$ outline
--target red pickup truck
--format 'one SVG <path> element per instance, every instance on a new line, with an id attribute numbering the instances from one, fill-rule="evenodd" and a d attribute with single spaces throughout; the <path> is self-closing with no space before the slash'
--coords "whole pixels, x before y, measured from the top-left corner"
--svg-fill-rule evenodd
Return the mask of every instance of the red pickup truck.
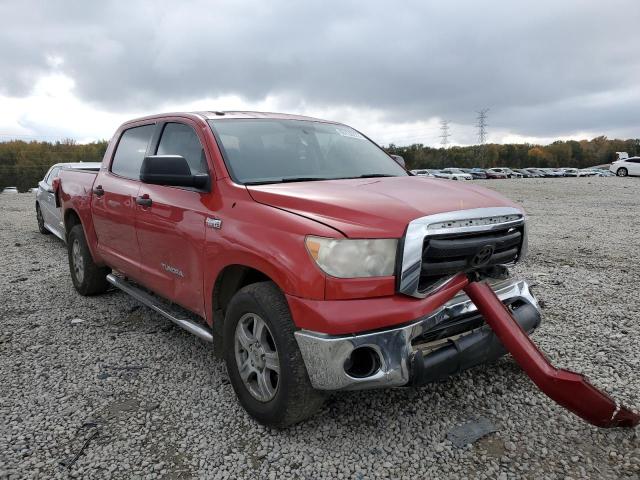
<path id="1" fill-rule="evenodd" d="M 246 112 L 196 112 L 150 116 L 125 123 L 117 131 L 107 149 L 99 173 L 64 170 L 54 186 L 63 217 L 72 282 L 81 295 L 94 295 L 116 286 L 197 336 L 213 343 L 215 353 L 224 359 L 232 384 L 243 407 L 261 423 L 282 427 L 305 419 L 319 408 L 327 391 L 417 385 L 438 381 L 469 367 L 498 358 L 508 349 L 537 384 L 555 399 L 585 418 L 594 413 L 571 404 L 576 381 L 557 377 L 568 372 L 551 368 L 526 335 L 540 324 L 539 307 L 526 282 L 509 276 L 507 267 L 524 257 L 528 241 L 523 209 L 496 193 L 478 186 L 413 176 L 367 137 L 346 125 L 300 116 Z M 596 413 L 611 421 L 620 409 Z"/>

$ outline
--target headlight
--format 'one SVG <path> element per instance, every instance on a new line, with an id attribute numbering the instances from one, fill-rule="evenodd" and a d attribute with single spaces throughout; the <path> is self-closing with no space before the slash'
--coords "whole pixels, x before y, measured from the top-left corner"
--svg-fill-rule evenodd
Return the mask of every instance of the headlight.
<path id="1" fill-rule="evenodd" d="M 329 275 L 340 278 L 374 277 L 379 276 L 389 276 L 394 275 L 397 245 L 397 239 L 337 239 L 309 236 L 305 240 L 306 246 L 311 256 L 322 270 Z"/>

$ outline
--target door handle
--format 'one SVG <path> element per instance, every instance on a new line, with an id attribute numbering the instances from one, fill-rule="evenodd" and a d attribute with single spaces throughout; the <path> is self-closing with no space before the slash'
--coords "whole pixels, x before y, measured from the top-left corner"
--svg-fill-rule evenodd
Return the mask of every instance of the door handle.
<path id="1" fill-rule="evenodd" d="M 95 195 L 99 197 L 103 196 L 105 192 L 101 185 L 99 185 L 95 187 L 92 190 Z"/>
<path id="2" fill-rule="evenodd" d="M 136 198 L 136 203 L 141 206 L 146 207 L 150 207 L 152 204 L 152 200 L 147 193 L 143 195 Z"/>

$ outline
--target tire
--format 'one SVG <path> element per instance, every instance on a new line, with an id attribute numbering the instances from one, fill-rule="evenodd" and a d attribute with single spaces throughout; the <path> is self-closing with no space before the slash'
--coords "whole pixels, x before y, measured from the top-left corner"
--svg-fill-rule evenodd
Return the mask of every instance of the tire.
<path id="1" fill-rule="evenodd" d="M 624 167 L 617 169 L 616 174 L 619 177 L 626 177 L 628 174 L 628 170 L 625 168 Z"/>
<path id="2" fill-rule="evenodd" d="M 50 234 L 51 232 L 45 227 L 44 222 L 44 221 L 39 203 L 36 203 L 36 213 L 38 228 L 40 233 L 46 235 Z"/>
<path id="3" fill-rule="evenodd" d="M 73 284 L 76 290 L 83 296 L 89 296 L 99 294 L 107 291 L 110 286 L 106 279 L 111 270 L 107 267 L 100 267 L 95 264 L 87 244 L 82 226 L 80 224 L 73 226 L 68 236 L 68 243 L 67 243 L 69 267 Z"/>
<path id="4" fill-rule="evenodd" d="M 303 359 L 294 336 L 294 327 L 286 300 L 277 286 L 272 282 L 259 282 L 244 287 L 236 293 L 229 303 L 223 327 L 224 357 L 231 383 L 242 406 L 259 423 L 272 427 L 283 428 L 306 419 L 318 411 L 324 400 L 324 394 L 312 388 Z M 261 368 L 269 386 L 266 390 L 260 388 L 258 373 Z M 249 342 L 251 346 L 245 349 L 240 341 L 241 331 L 251 334 L 244 338 L 244 342 Z M 262 335 L 253 336 L 258 321 L 263 321 Z M 254 365 L 252 359 L 259 359 L 262 351 L 263 364 Z M 271 369 L 266 363 L 277 364 L 279 372 Z M 242 369 L 245 374 L 241 375 L 240 363 L 247 367 Z M 265 398 L 259 399 L 257 395 L 265 393 Z M 271 359 L 270 363 L 264 360 L 265 356 Z M 253 354 L 248 353 L 253 348 Z M 249 376 L 245 373 L 250 370 Z"/>

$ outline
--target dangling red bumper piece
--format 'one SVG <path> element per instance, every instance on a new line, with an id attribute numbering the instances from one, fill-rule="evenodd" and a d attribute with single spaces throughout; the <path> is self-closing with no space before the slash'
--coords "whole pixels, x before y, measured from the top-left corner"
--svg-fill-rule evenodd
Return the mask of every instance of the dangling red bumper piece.
<path id="1" fill-rule="evenodd" d="M 555 368 L 531 340 L 514 319 L 509 311 L 498 298 L 489 285 L 476 281 L 472 281 L 465 286 L 464 290 L 505 347 L 516 361 L 542 392 L 559 404 L 593 425 L 604 428 L 621 427 L 636 427 L 640 422 L 640 415 L 617 403 L 608 395 L 595 387 L 582 375 L 567 370 Z"/>

